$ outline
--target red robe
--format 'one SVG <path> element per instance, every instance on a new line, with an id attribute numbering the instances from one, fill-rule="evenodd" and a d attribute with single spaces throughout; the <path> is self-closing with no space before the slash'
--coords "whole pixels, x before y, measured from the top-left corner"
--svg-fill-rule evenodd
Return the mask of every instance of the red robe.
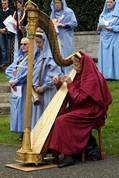
<path id="1" fill-rule="evenodd" d="M 63 115 L 58 116 L 56 120 L 52 129 L 51 138 L 49 146 L 49 148 L 56 151 L 64 154 L 67 155 L 77 154 L 81 152 L 86 147 L 90 134 L 91 130 L 94 128 L 104 125 L 105 117 L 109 104 L 111 104 L 112 100 L 112 98 L 107 85 L 106 81 L 102 75 L 98 70 L 95 64 L 91 58 L 86 54 L 84 54 L 81 59 L 82 70 L 80 74 L 77 74 L 75 79 L 74 80 L 71 84 L 68 84 L 68 89 L 70 98 L 70 102 L 69 106 L 68 111 L 65 111 Z"/>

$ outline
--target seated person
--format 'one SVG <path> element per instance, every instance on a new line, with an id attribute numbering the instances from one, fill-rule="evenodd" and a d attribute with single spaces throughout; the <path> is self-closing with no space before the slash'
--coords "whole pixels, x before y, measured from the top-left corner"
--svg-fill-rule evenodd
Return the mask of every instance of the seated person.
<path id="1" fill-rule="evenodd" d="M 60 168 L 66 166 L 74 164 L 74 159 L 73 161 L 72 155 L 79 154 L 86 148 L 92 129 L 104 125 L 105 121 L 105 116 L 108 109 L 109 104 L 113 101 L 105 79 L 102 75 L 98 70 L 95 64 L 91 58 L 87 54 L 83 54 L 81 58 L 82 59 L 74 58 L 73 61 L 74 68 L 77 73 L 73 82 L 66 74 L 61 80 L 67 83 L 69 101 L 67 106 L 63 114 L 59 115 L 56 119 L 51 132 L 51 138 L 49 144 L 49 149 L 53 154 L 57 160 L 58 165 Z M 58 77 L 54 77 L 54 83 L 57 84 L 60 82 Z M 65 158 L 59 161 L 58 158 L 59 158 L 59 154 L 63 154 Z"/>

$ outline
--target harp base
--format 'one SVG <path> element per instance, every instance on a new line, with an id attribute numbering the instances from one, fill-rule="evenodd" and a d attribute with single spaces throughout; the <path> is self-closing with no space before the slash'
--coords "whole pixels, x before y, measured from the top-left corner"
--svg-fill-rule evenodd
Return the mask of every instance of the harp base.
<path id="1" fill-rule="evenodd" d="M 31 151 L 29 152 L 25 152 L 21 149 L 19 149 L 16 153 L 16 160 L 17 162 L 26 163 L 33 163 L 37 164 L 42 163 L 43 160 L 43 156 L 40 154 L 35 153 Z"/>
<path id="2" fill-rule="evenodd" d="M 51 164 L 39 165 L 29 164 L 17 163 L 13 163 L 11 164 L 7 164 L 5 165 L 6 167 L 14 169 L 23 171 L 28 172 L 39 170 L 39 171 L 42 170 L 54 168 L 57 168 L 57 165 L 55 164 Z"/>

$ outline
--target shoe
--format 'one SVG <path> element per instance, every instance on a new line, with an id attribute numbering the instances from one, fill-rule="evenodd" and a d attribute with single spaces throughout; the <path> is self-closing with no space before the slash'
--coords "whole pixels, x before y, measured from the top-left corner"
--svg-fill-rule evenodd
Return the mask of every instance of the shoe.
<path id="1" fill-rule="evenodd" d="M 18 139 L 21 143 L 23 139 L 23 133 L 21 133 L 18 138 Z"/>
<path id="2" fill-rule="evenodd" d="M 61 159 L 58 164 L 58 167 L 61 168 L 68 166 L 74 165 L 75 163 L 74 159 L 70 156 L 65 156 L 62 161 Z"/>

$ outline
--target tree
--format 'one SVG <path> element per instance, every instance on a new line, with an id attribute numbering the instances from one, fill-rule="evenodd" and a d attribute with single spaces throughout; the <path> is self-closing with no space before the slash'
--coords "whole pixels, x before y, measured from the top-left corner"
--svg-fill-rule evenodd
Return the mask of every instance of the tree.
<path id="1" fill-rule="evenodd" d="M 98 21 L 99 15 L 101 12 L 104 4 L 104 0 L 66 0 L 68 7 L 69 7 L 74 11 L 78 22 L 78 26 L 77 31 L 89 31 L 96 30 L 97 23 Z M 50 15 L 51 10 L 50 7 L 51 0 L 31 0 L 38 5 L 40 9 L 49 15 Z M 10 1 L 10 4 L 13 8 L 13 1 L 14 0 Z"/>

